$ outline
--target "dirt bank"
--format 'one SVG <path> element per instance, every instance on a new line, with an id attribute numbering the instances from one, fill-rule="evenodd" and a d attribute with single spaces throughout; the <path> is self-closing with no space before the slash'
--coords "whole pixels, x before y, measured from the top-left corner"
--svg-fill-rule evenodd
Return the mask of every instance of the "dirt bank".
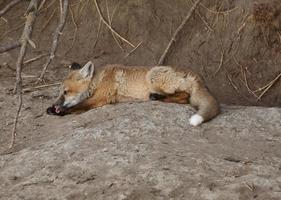
<path id="1" fill-rule="evenodd" d="M 274 84 L 262 97 L 259 101 L 257 99 L 264 91 L 267 84 L 280 74 L 281 70 L 280 64 L 281 34 L 281 4 L 279 0 L 266 0 L 246 1 L 242 0 L 228 1 L 204 0 L 196 10 L 176 40 L 165 61 L 166 64 L 192 68 L 204 77 L 210 88 L 222 103 L 230 104 L 249 105 L 281 106 L 281 81 L 277 80 Z M 180 0 L 175 1 L 165 0 L 146 0 L 134 1 L 128 0 L 116 1 L 110 0 L 98 2 L 105 20 L 109 17 L 113 28 L 125 38 L 135 45 L 142 44 L 129 56 L 127 54 L 134 48 L 119 39 L 114 39 L 110 30 L 103 24 L 99 25 L 99 16 L 93 2 L 86 0 L 78 2 L 70 0 L 71 9 L 61 39 L 55 62 L 51 64 L 50 69 L 46 76 L 47 82 L 55 81 L 49 72 L 63 68 L 65 61 L 87 62 L 90 58 L 98 66 L 109 63 L 120 63 L 132 65 L 155 65 L 166 47 L 172 35 L 190 9 L 192 1 Z M 48 1 L 38 15 L 33 34 L 33 40 L 36 45 L 36 49 L 30 49 L 26 58 L 31 58 L 49 52 L 53 32 L 56 27 L 59 14 L 59 2 Z M 0 20 L 0 39 L 2 43 L 9 41 L 17 40 L 21 34 L 24 21 L 23 15 L 29 1 L 24 1 L 3 16 L 5 20 Z M 45 57 L 32 64 L 25 67 L 24 72 L 38 76 L 46 57 Z M 8 63 L 14 68 L 19 49 L 10 51 L 11 59 Z M 8 61 L 0 59 L 0 65 Z M 0 5 L 4 5 L 9 1 L 5 0 Z M 0 69 L 3 77 L 6 72 Z M 260 87 L 264 90 L 257 91 Z"/>

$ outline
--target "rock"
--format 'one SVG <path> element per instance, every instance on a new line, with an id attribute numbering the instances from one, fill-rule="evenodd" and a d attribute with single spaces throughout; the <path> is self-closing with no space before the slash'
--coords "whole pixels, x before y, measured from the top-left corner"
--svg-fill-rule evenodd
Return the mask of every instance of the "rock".
<path id="1" fill-rule="evenodd" d="M 188 120 L 193 112 L 189 107 L 182 105 L 148 102 L 141 103 L 109 105 L 82 114 L 69 117 L 69 122 L 61 124 L 58 131 L 65 132 L 64 136 L 50 140 L 43 144 L 35 144 L 18 152 L 0 156 L 0 199 L 109 199 L 128 199 L 217 199 L 261 199 L 281 199 L 281 152 L 280 148 L 281 136 L 281 109 L 277 108 L 243 107 L 224 107 L 221 115 L 209 122 L 194 128 L 189 125 Z"/>

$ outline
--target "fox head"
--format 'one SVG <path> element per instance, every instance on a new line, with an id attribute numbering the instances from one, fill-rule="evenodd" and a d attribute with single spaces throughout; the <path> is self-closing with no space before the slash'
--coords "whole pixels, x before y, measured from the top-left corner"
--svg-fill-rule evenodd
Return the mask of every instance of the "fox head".
<path id="1" fill-rule="evenodd" d="M 94 64 L 90 61 L 84 65 L 80 70 L 77 65 L 79 64 L 75 63 L 75 68 L 69 67 L 74 70 L 72 71 L 71 71 L 67 77 L 63 82 L 61 86 L 61 88 L 59 96 L 53 105 L 53 106 L 47 109 L 47 113 L 50 114 L 62 115 L 66 110 L 80 103 L 86 99 L 90 96 L 90 92 L 89 87 L 91 83 L 92 79 L 94 75 Z"/>

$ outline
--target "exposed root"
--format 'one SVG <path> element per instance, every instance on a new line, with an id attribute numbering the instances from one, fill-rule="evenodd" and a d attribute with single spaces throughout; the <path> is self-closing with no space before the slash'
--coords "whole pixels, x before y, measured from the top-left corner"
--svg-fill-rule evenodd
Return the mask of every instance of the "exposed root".
<path id="1" fill-rule="evenodd" d="M 14 92 L 18 93 L 17 94 L 18 99 L 17 106 L 17 110 L 14 121 L 12 133 L 12 137 L 10 145 L 11 149 L 14 145 L 16 137 L 16 131 L 18 120 L 22 105 L 22 79 L 21 75 L 23 62 L 26 52 L 27 45 L 29 42 L 33 27 L 34 22 L 36 17 L 36 14 L 38 6 L 38 0 L 31 0 L 31 1 L 27 10 L 26 15 L 27 13 L 25 26 L 21 37 L 21 47 L 18 59 L 17 58 L 16 69 L 16 83 Z"/>
<path id="2" fill-rule="evenodd" d="M 165 50 L 164 51 L 164 52 L 160 58 L 158 62 L 158 65 L 162 65 L 163 64 L 166 57 L 170 49 L 173 42 L 175 42 L 176 38 L 178 34 L 183 28 L 186 23 L 190 18 L 193 12 L 194 12 L 198 5 L 202 0 L 197 0 L 193 5 L 188 13 L 180 25 L 176 30 L 173 35 Z"/>
<path id="3" fill-rule="evenodd" d="M 61 13 L 58 27 L 56 29 L 54 35 L 51 49 L 50 54 L 50 55 L 47 60 L 43 67 L 43 69 L 36 83 L 37 84 L 43 81 L 44 76 L 49 65 L 55 57 L 55 54 L 58 46 L 58 42 L 59 38 L 62 33 L 66 20 L 69 2 L 68 4 L 68 0 L 64 0 L 63 3 L 63 5 L 61 1 L 60 0 L 61 4 L 60 2 Z"/>

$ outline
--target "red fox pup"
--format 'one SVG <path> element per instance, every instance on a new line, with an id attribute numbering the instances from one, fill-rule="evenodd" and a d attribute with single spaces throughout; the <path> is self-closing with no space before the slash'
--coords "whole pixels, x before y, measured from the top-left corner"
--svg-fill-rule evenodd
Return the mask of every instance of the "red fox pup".
<path id="1" fill-rule="evenodd" d="M 120 65 L 107 65 L 96 70 L 92 62 L 88 61 L 81 69 L 77 63 L 71 65 L 72 70 L 61 86 L 61 93 L 54 105 L 46 110 L 48 114 L 63 115 L 71 113 L 80 112 L 105 105 L 121 102 L 142 101 L 157 100 L 165 102 L 182 103 L 189 103 L 199 111 L 192 116 L 189 121 L 191 125 L 196 126 L 215 117 L 219 112 L 219 104 L 215 98 L 209 92 L 201 78 L 190 70 L 178 70 L 168 66 L 140 67 L 142 66 L 128 67 Z"/>

